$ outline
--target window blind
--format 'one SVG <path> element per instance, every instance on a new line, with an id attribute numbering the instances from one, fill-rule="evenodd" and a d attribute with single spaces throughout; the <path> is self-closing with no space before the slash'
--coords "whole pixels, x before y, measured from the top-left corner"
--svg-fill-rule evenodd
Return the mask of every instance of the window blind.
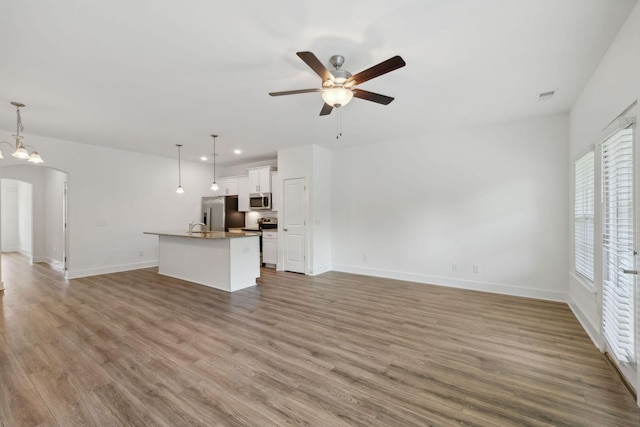
<path id="1" fill-rule="evenodd" d="M 590 152 L 585 155 L 575 162 L 575 189 L 574 212 L 574 233 L 575 271 L 591 281 L 594 281 L 594 153 Z"/>
<path id="2" fill-rule="evenodd" d="M 602 318 L 604 335 L 614 355 L 619 361 L 633 363 L 635 359 L 634 322 L 634 275 L 622 273 L 621 268 L 634 269 L 633 184 L 633 142 L 632 127 L 617 131 L 602 143 L 603 239 L 603 309 Z"/>

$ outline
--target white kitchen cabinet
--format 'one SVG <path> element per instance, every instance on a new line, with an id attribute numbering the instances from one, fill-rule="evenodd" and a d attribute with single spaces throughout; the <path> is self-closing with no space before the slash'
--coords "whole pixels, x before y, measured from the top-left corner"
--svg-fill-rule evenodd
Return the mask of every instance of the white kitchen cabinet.
<path id="1" fill-rule="evenodd" d="M 215 192 L 214 191 L 215 195 L 226 196 L 232 196 L 239 195 L 238 188 L 238 177 L 228 177 L 226 178 L 221 178 L 217 180 L 219 186 L 219 190 Z"/>
<path id="2" fill-rule="evenodd" d="M 267 193 L 271 192 L 271 175 L 270 177 L 271 170 L 271 166 L 265 166 L 263 167 L 248 169 L 249 177 L 249 193 Z"/>
<path id="3" fill-rule="evenodd" d="M 248 176 L 237 177 L 238 202 L 238 210 L 241 212 L 249 212 L 249 178 Z"/>
<path id="4" fill-rule="evenodd" d="M 272 211 L 279 211 L 281 208 L 281 182 L 278 177 L 278 172 L 271 172 L 271 182 L 272 204 Z"/>
<path id="5" fill-rule="evenodd" d="M 278 250 L 278 231 L 268 231 L 262 230 L 262 264 L 269 264 L 274 266 L 277 264 Z"/>

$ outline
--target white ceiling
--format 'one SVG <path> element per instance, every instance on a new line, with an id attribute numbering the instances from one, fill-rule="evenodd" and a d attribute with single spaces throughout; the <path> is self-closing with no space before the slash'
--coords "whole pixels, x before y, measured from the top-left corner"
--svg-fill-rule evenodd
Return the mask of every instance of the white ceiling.
<path id="1" fill-rule="evenodd" d="M 247 0 L 235 2 L 206 0 L 58 0 L 3 0 L 0 15 L 0 130 L 0 140 L 11 140 L 16 118 L 10 100 L 27 104 L 22 113 L 25 133 L 172 157 L 176 155 L 175 143 L 183 143 L 183 159 L 193 160 L 212 151 L 211 133 L 217 133 L 218 164 L 231 164 L 275 157 L 278 148 L 311 143 L 331 148 L 397 139 L 458 127 L 568 111 L 632 8 L 636 0 L 360 0 L 352 1 Z M 323 103 L 319 93 L 272 97 L 267 92 L 320 87 L 321 79 L 294 54 L 306 50 L 312 51 L 329 69 L 328 58 L 337 53 L 346 57 L 343 68 L 355 73 L 396 55 L 403 56 L 407 66 L 362 84 L 361 88 L 397 98 L 388 107 L 358 99 L 341 109 L 342 139 L 336 140 L 337 114 L 318 116 Z M 538 101 L 538 93 L 555 90 L 552 100 Z M 239 147 L 245 151 L 240 157 L 230 152 Z M 36 147 L 46 160 L 47 147 Z"/>

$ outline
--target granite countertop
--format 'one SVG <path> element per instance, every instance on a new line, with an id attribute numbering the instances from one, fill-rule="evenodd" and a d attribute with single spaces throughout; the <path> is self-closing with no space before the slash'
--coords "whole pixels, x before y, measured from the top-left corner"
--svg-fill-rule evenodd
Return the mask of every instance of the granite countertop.
<path id="1" fill-rule="evenodd" d="M 245 232 L 233 232 L 211 231 L 202 232 L 200 231 L 193 231 L 191 234 L 187 231 L 161 231 L 157 232 L 144 232 L 144 234 L 148 234 L 161 236 L 184 237 L 188 238 L 207 239 L 215 240 L 216 239 L 226 239 L 248 237 L 259 236 L 259 233 Z"/>

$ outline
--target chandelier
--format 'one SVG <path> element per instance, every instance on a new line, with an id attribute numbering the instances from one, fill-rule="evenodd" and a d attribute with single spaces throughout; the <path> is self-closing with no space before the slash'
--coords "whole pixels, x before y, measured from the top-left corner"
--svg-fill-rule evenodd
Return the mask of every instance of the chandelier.
<path id="1" fill-rule="evenodd" d="M 29 161 L 29 162 L 37 164 L 43 162 L 42 158 L 35 149 L 30 153 L 27 151 L 27 147 L 33 148 L 34 147 L 22 143 L 23 136 L 20 134 L 24 129 L 21 118 L 20 109 L 26 105 L 18 102 L 11 102 L 12 105 L 16 107 L 17 120 L 16 129 L 16 134 L 12 136 L 15 138 L 15 146 L 7 142 L 3 141 L 1 142 L 12 147 L 13 151 L 11 155 L 16 158 Z M 0 150 L 0 159 L 4 158 Z"/>

